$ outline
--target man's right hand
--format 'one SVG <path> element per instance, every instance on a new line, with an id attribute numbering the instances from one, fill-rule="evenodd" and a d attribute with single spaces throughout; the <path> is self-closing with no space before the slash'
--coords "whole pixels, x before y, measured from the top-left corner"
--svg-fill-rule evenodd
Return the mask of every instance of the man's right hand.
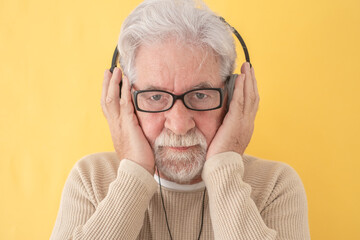
<path id="1" fill-rule="evenodd" d="M 105 71 L 102 91 L 101 102 L 102 110 L 108 122 L 114 147 L 117 154 L 120 159 L 127 159 L 136 162 L 147 170 L 153 175 L 155 163 L 154 160 L 154 155 L 149 143 L 144 135 L 134 111 L 134 107 L 131 98 L 130 85 L 128 80 L 125 76 L 122 86 L 121 93 L 121 100 L 119 96 L 119 85 L 122 80 L 122 73 L 119 68 L 115 68 L 113 74 L 108 70 Z"/>

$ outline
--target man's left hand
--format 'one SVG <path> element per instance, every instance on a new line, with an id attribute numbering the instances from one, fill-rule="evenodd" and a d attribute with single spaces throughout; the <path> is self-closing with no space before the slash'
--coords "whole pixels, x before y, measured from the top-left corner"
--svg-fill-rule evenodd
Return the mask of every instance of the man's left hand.
<path id="1" fill-rule="evenodd" d="M 257 84 L 253 68 L 250 68 L 250 64 L 246 62 L 242 65 L 240 74 L 235 81 L 234 93 L 227 113 L 222 124 L 219 128 L 208 149 L 207 155 L 207 159 L 218 153 L 233 151 L 243 155 L 244 152 L 249 143 L 253 133 L 254 127 L 254 122 L 258 108 L 260 98 L 258 93 Z"/>

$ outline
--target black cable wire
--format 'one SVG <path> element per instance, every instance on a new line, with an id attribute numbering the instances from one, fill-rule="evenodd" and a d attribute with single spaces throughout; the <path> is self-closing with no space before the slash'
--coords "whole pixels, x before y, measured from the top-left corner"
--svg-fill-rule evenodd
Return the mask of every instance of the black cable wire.
<path id="1" fill-rule="evenodd" d="M 198 240 L 200 240 L 201 235 L 203 227 L 204 212 L 205 200 L 206 189 L 205 187 L 203 195 L 202 208 L 202 212 L 201 221 L 200 230 L 198 238 Z"/>
<path id="2" fill-rule="evenodd" d="M 165 216 L 165 218 L 168 230 L 170 237 L 171 240 L 173 240 L 171 232 L 169 226 L 167 215 L 164 203 L 164 201 L 162 193 L 162 189 L 160 180 L 160 176 L 158 168 L 157 169 L 158 177 L 160 190 L 160 194 L 162 202 L 164 212 Z"/>
<path id="3" fill-rule="evenodd" d="M 157 168 L 158 179 L 159 183 L 160 193 L 161 198 L 166 221 L 167 227 L 170 237 L 171 240 L 173 240 L 169 225 L 166 211 L 165 207 L 164 200 L 162 193 L 162 188 L 160 178 L 159 170 Z M 201 222 L 200 229 L 198 237 L 198 240 L 200 240 L 200 238 L 202 233 L 203 225 L 204 215 L 205 197 L 206 193 L 206 189 L 205 187 L 203 194 L 202 205 Z"/>

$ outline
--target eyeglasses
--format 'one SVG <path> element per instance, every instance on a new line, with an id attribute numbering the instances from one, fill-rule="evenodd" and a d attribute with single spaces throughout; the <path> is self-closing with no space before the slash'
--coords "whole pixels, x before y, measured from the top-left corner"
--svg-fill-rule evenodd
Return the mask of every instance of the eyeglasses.
<path id="1" fill-rule="evenodd" d="M 223 89 L 219 88 L 201 88 L 199 89 L 194 89 L 186 92 L 180 95 L 176 95 L 166 91 L 160 90 L 141 90 L 133 92 L 135 107 L 137 111 L 147 112 L 152 113 L 163 112 L 168 110 L 172 108 L 176 100 L 181 99 L 186 108 L 196 111 L 207 111 L 217 109 L 222 106 L 223 98 Z"/>

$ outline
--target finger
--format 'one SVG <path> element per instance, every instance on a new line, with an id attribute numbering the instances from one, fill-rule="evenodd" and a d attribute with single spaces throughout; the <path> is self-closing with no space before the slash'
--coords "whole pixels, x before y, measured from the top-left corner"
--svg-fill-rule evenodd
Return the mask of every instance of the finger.
<path id="1" fill-rule="evenodd" d="M 244 73 L 245 75 L 246 70 L 246 66 L 247 62 L 244 62 L 241 67 L 241 73 Z"/>
<path id="2" fill-rule="evenodd" d="M 252 79 L 251 71 L 250 66 L 251 65 L 247 62 L 243 63 L 243 64 L 241 68 L 241 73 L 245 74 L 246 79 Z M 250 85 L 248 83 L 248 87 L 252 86 L 252 81 Z"/>
<path id="3" fill-rule="evenodd" d="M 106 98 L 105 100 L 108 113 L 112 115 L 113 116 L 119 116 L 120 111 L 119 107 L 119 84 L 121 80 L 121 76 L 122 74 L 120 69 L 116 67 L 113 72 L 112 76 L 110 80 Z"/>
<path id="4" fill-rule="evenodd" d="M 131 95 L 130 91 L 131 85 L 130 87 L 129 79 L 125 76 L 124 75 L 122 90 L 121 88 L 121 92 L 122 100 L 123 98 L 125 102 L 129 102 L 131 99 Z"/>
<path id="5" fill-rule="evenodd" d="M 245 74 L 240 74 L 235 81 L 235 83 L 233 97 L 230 104 L 229 108 L 229 112 L 240 111 L 240 112 L 242 116 L 244 105 L 244 86 Z"/>
<path id="6" fill-rule="evenodd" d="M 122 95 L 120 102 L 121 106 L 125 108 L 128 114 L 133 112 L 133 107 L 131 99 L 131 87 L 129 81 L 129 79 L 125 76 L 124 76 L 122 89 L 121 90 L 121 97 Z"/>
<path id="7" fill-rule="evenodd" d="M 244 90 L 244 114 L 250 113 L 253 108 L 254 104 L 256 100 L 256 97 L 254 89 L 252 77 L 250 69 L 250 64 L 247 62 L 243 64 L 242 71 L 244 71 L 245 75 Z"/>
<path id="8" fill-rule="evenodd" d="M 107 93 L 109 84 L 112 74 L 107 68 L 104 73 L 104 79 L 102 85 L 101 103 L 102 110 L 106 118 L 107 114 L 106 107 L 105 105 Z"/>
<path id="9" fill-rule="evenodd" d="M 258 107 L 260 99 L 260 98 L 258 90 L 257 81 L 255 75 L 254 69 L 252 66 L 251 71 L 251 72 L 253 83 L 254 89 L 256 97 L 256 104 Z"/>

